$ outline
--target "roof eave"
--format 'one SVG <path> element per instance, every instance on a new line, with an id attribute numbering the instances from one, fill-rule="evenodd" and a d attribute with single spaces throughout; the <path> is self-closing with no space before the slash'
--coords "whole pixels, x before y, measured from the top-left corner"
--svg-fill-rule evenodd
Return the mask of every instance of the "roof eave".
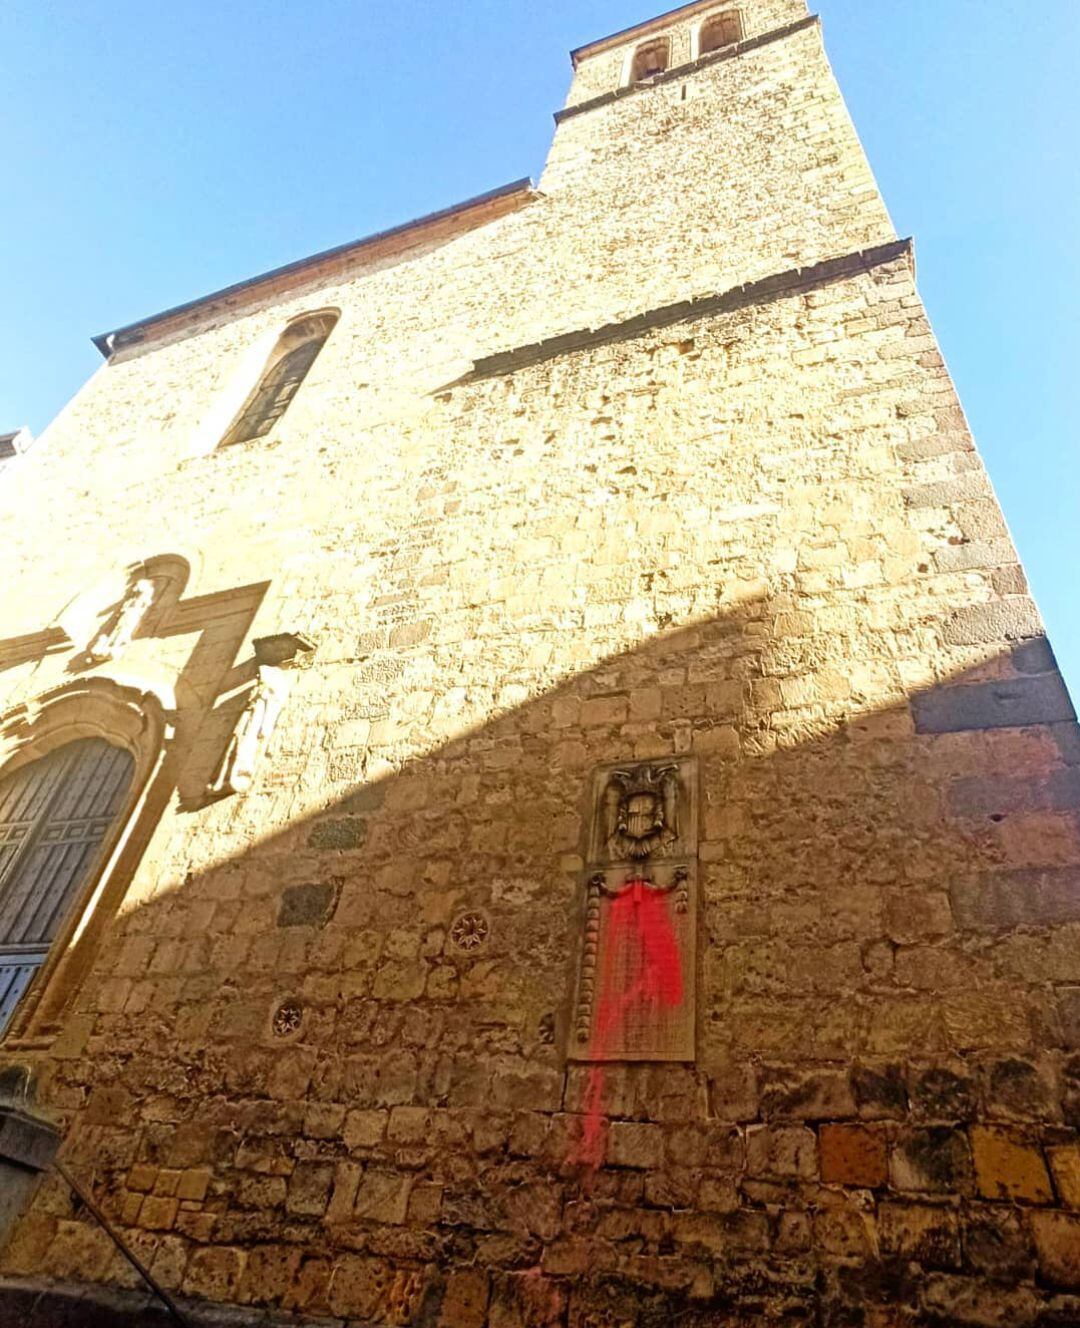
<path id="1" fill-rule="evenodd" d="M 92 342 L 106 360 L 120 347 L 142 339 L 143 334 L 154 326 L 222 300 L 327 262 L 404 235 L 517 194 L 537 195 L 532 179 L 525 177 L 505 185 L 413 220 L 292 262 L 108 332 L 92 336 Z"/>

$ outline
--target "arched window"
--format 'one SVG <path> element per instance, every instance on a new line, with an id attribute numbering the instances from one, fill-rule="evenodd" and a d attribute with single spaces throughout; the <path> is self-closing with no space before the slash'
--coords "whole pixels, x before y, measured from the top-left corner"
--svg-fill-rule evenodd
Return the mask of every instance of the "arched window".
<path id="1" fill-rule="evenodd" d="M 634 54 L 629 76 L 629 83 L 639 83 L 660 74 L 668 68 L 670 61 L 670 44 L 668 38 L 660 38 L 648 42 L 638 47 Z"/>
<path id="2" fill-rule="evenodd" d="M 702 56 L 742 41 L 742 23 L 739 11 L 731 10 L 711 15 L 705 19 L 700 29 L 698 44 L 698 55 Z"/>
<path id="3" fill-rule="evenodd" d="M 47 956 L 49 947 L 77 898 L 103 842 L 125 802 L 135 765 L 131 754 L 98 738 L 87 738 L 64 745 L 0 778 L 0 1034 L 4 1031 L 18 1003 Z"/>
<path id="4" fill-rule="evenodd" d="M 249 441 L 267 436 L 285 413 L 320 352 L 337 320 L 336 312 L 307 316 L 289 325 L 277 343 L 259 382 L 223 439 L 225 445 Z"/>

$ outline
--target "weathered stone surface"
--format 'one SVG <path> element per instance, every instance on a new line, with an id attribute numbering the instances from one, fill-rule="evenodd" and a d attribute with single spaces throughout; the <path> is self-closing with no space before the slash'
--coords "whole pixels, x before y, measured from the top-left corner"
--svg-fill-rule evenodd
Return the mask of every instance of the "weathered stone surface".
<path id="1" fill-rule="evenodd" d="M 967 1137 L 962 1131 L 945 1127 L 931 1127 L 905 1131 L 896 1143 L 891 1156 L 891 1177 L 897 1189 L 905 1191 L 922 1191 L 932 1193 L 967 1193 L 970 1187 L 972 1175 L 971 1152 Z"/>
<path id="2" fill-rule="evenodd" d="M 1033 677 L 1022 677 L 1000 682 L 942 687 L 915 695 L 911 703 L 917 733 L 943 734 L 1066 722 L 1075 718 L 1072 703 L 1060 675 L 1054 673 Z"/>
<path id="3" fill-rule="evenodd" d="M 914 285 L 910 245 L 895 238 L 802 0 L 745 0 L 743 42 L 695 61 L 700 8 L 658 19 L 676 65 L 654 84 L 619 86 L 641 32 L 583 49 L 544 178 L 125 333 L 0 504 L 10 577 L 0 649 L 0 767 L 74 727 L 107 733 L 153 771 L 97 905 L 18 1045 L 0 1052 L 0 1085 L 36 1081 L 41 1108 L 64 1122 L 66 1159 L 163 1284 L 254 1318 L 432 1328 L 761 1328 L 778 1322 L 876 1328 L 1056 1322 L 1070 1306 L 1069 1218 L 1080 1111 L 1078 729 Z M 586 894 L 594 858 L 611 868 L 615 842 L 643 884 L 616 908 L 630 871 L 605 880 L 618 937 L 599 1034 L 653 1002 L 698 1007 L 674 1062 L 583 1063 L 573 982 L 592 926 Z M 189 569 L 110 669 L 85 669 L 42 619 L 161 554 Z M 318 646 L 302 666 L 248 791 L 206 803 L 257 640 L 302 629 Z M 50 1177 L 0 1257 L 0 1276 L 115 1281 L 129 1277 L 99 1231 Z M 285 330 L 327 309 L 341 314 L 295 398 L 267 437 L 218 446 Z M 653 787 L 596 808 L 597 774 L 653 768 Z M 697 963 L 671 937 L 650 891 L 697 924 Z M 177 700 L 176 735 L 144 752 L 157 712 L 148 684 Z M 666 771 L 694 767 L 697 799 L 672 798 Z M 697 873 L 691 898 L 677 895 L 675 844 Z"/>
<path id="4" fill-rule="evenodd" d="M 979 1193 L 986 1199 L 1003 1199 L 1040 1204 L 1052 1203 L 1053 1195 L 1049 1176 L 1040 1148 L 1017 1134 L 1001 1129 L 975 1126 L 971 1133 L 976 1178 Z"/>
<path id="5" fill-rule="evenodd" d="M 1055 1212 L 1033 1212 L 1030 1219 L 1040 1273 L 1051 1285 L 1069 1290 L 1080 1289 L 1080 1217 Z"/>
<path id="6" fill-rule="evenodd" d="M 960 1268 L 960 1227 L 958 1213 L 947 1208 L 901 1203 L 884 1203 L 879 1210 L 879 1229 L 883 1256 L 919 1263 L 923 1268 L 942 1270 Z"/>
<path id="7" fill-rule="evenodd" d="M 819 1136 L 821 1180 L 827 1184 L 838 1184 L 869 1188 L 877 1188 L 885 1185 L 888 1177 L 888 1163 L 886 1137 L 882 1129 L 856 1125 L 823 1125 Z"/>

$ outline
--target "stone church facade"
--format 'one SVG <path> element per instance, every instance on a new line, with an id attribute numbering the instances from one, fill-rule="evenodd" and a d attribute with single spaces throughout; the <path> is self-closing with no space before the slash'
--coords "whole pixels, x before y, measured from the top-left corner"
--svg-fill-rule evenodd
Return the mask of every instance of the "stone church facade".
<path id="1" fill-rule="evenodd" d="M 699 1 L 574 52 L 574 79 L 539 186 L 524 181 L 99 337 L 104 364 L 0 486 L 9 578 L 0 595 L 0 1324 L 343 1324 L 445 1328 L 1063 1325 L 1080 1323 L 1080 750 L 1074 713 L 918 294 L 911 242 L 896 237 L 803 0 Z"/>

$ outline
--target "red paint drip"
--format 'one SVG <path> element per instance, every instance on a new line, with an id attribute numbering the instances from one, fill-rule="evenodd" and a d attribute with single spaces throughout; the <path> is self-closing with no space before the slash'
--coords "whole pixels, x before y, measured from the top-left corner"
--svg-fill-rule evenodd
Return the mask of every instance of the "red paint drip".
<path id="1" fill-rule="evenodd" d="M 666 897 L 648 888 L 645 880 L 631 880 L 611 905 L 608 915 L 594 1035 L 590 1046 L 593 1057 L 603 1057 L 617 1045 L 632 1013 L 640 1011 L 647 1019 L 648 1012 L 677 1007 L 683 1000 L 682 964 L 676 935 L 670 919 Z M 597 1063 L 590 1068 L 586 1093 L 584 1130 L 576 1161 L 596 1170 L 603 1163 L 606 1119 L 604 1109 L 605 1066 Z"/>

